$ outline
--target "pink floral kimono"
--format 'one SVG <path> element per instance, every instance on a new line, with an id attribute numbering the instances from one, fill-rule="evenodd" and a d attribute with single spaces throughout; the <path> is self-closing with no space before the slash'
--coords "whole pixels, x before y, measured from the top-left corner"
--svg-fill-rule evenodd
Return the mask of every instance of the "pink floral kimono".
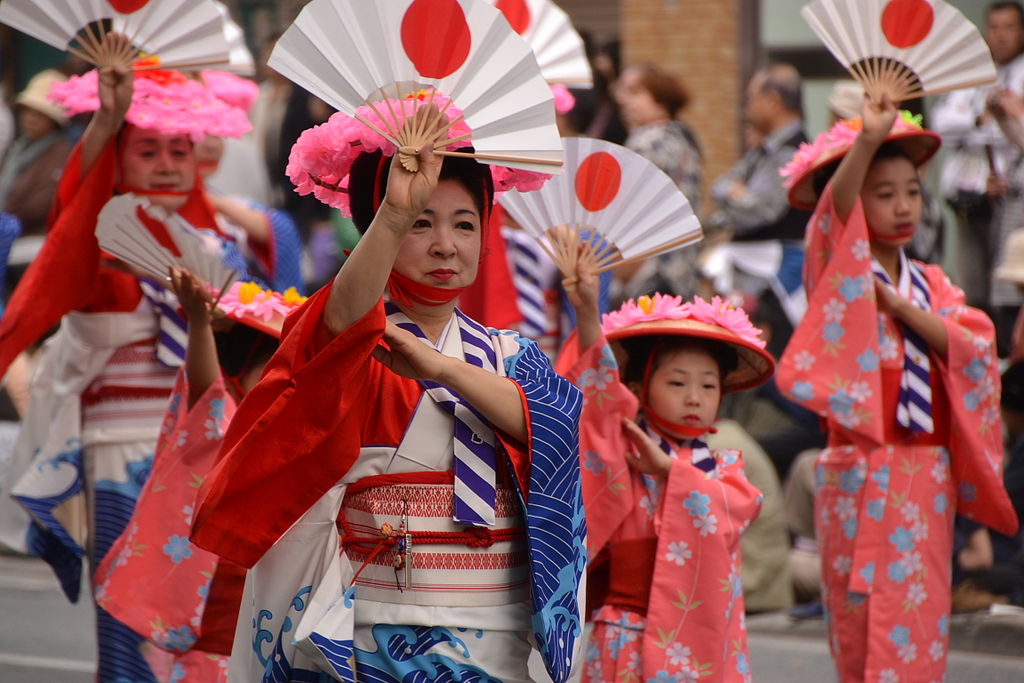
<path id="1" fill-rule="evenodd" d="M 952 520 L 956 511 L 1004 533 L 1012 534 L 1018 523 L 1002 484 L 998 370 L 992 322 L 980 311 L 965 306 L 963 294 L 937 266 L 919 264 L 930 293 L 931 309 L 944 319 L 949 337 L 947 358 L 929 353 L 934 434 L 913 433 L 897 424 L 896 413 L 904 353 L 902 328 L 876 306 L 868 230 L 860 200 L 844 226 L 835 215 L 830 190 L 826 190 L 808 227 L 805 285 L 810 297 L 809 309 L 782 358 L 776 380 L 786 395 L 827 419 L 831 440 L 817 462 L 816 523 L 822 559 L 823 593 L 828 614 L 830 642 L 841 680 L 896 683 L 940 681 L 944 679 L 949 629 Z"/>
<path id="2" fill-rule="evenodd" d="M 236 404 L 220 378 L 187 410 L 188 383 L 181 371 L 160 434 L 152 473 L 141 493 L 128 526 L 109 551 L 95 576 L 96 602 L 163 652 L 147 652 L 147 659 L 160 679 L 177 682 L 212 683 L 227 680 L 228 662 L 245 570 L 191 544 L 189 537 L 197 491 L 214 463 L 226 427 L 235 412 Z"/>
<path id="3" fill-rule="evenodd" d="M 584 392 L 584 406 L 580 429 L 583 490 L 589 532 L 587 549 L 591 558 L 588 593 L 593 631 L 586 652 L 583 681 L 751 681 L 740 570 L 740 536 L 759 513 L 762 495 L 745 477 L 741 457 L 738 451 L 711 451 L 697 440 L 675 451 L 653 432 L 648 432 L 676 460 L 664 483 L 629 468 L 624 454 L 632 448 L 621 427 L 621 418 L 637 416 L 638 399 L 619 381 L 618 367 L 608 342 L 603 338 L 581 356 L 568 375 Z"/>

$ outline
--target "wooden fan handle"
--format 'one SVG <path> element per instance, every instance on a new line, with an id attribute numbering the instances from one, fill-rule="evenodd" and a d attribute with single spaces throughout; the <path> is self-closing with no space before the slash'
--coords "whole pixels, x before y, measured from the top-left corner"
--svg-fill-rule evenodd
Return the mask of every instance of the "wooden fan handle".
<path id="1" fill-rule="evenodd" d="M 622 265 L 631 263 L 698 241 L 703 237 L 703 233 L 701 232 L 688 236 L 675 241 L 622 260 L 599 267 L 595 272 L 596 275 L 607 271 Z"/>
<path id="2" fill-rule="evenodd" d="M 483 152 L 475 152 L 471 153 L 445 150 L 435 150 L 434 153 L 442 156 L 463 157 L 498 162 L 521 162 L 562 168 L 564 161 L 507 155 L 494 154 Z"/>

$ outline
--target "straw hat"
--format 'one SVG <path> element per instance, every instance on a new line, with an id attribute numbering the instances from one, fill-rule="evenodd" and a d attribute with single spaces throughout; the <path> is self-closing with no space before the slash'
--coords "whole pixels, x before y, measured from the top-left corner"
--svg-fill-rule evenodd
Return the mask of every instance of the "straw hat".
<path id="1" fill-rule="evenodd" d="M 68 124 L 68 119 L 64 113 L 63 108 L 52 102 L 47 98 L 53 84 L 63 82 L 67 80 L 65 76 L 55 69 L 48 69 L 38 73 L 32 77 L 26 87 L 15 99 L 16 104 L 28 107 L 43 114 L 62 127 Z"/>
<path id="2" fill-rule="evenodd" d="M 236 281 L 219 299 L 215 315 L 246 325 L 277 339 L 280 339 L 285 318 L 295 308 L 305 302 L 307 298 L 298 294 L 294 287 L 282 293 L 260 287 L 257 283 Z"/>
<path id="3" fill-rule="evenodd" d="M 709 303 L 698 296 L 686 304 L 678 297 L 655 294 L 653 298 L 645 296 L 627 302 L 617 311 L 604 315 L 602 322 L 602 330 L 607 340 L 613 345 L 626 339 L 648 336 L 681 336 L 713 340 L 725 343 L 734 349 L 738 358 L 738 367 L 727 374 L 723 382 L 723 391 L 728 392 L 751 388 L 768 380 L 774 372 L 775 364 L 773 357 L 764 349 L 765 343 L 759 336 L 760 330 L 752 324 L 744 311 L 729 305 L 716 296 Z"/>
<path id="4" fill-rule="evenodd" d="M 797 209 L 815 210 L 818 197 L 814 187 L 814 177 L 818 172 L 841 159 L 850 149 L 862 129 L 862 122 L 860 118 L 838 121 L 831 129 L 818 135 L 812 143 L 802 143 L 791 161 L 779 171 L 785 179 L 784 185 L 788 190 L 788 202 Z M 920 118 L 907 111 L 901 111 L 885 141 L 895 143 L 901 146 L 916 166 L 922 165 L 935 154 L 941 143 L 941 137 L 932 131 L 922 128 Z"/>
<path id="5" fill-rule="evenodd" d="M 995 271 L 995 277 L 1000 280 L 1009 281 L 1024 285 L 1024 228 L 1012 231 L 1007 240 L 1003 259 Z"/>

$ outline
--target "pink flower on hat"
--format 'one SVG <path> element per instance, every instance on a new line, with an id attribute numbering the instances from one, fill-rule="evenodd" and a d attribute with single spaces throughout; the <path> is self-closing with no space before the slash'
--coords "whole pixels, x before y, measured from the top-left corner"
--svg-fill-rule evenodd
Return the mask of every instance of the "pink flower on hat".
<path id="1" fill-rule="evenodd" d="M 642 296 L 635 300 L 631 299 L 622 305 L 619 310 L 607 313 L 602 318 L 602 331 L 606 334 L 612 331 L 643 322 L 648 322 L 660 320 L 678 320 L 690 317 L 688 309 L 679 296 L 672 296 L 656 293 L 653 297 Z"/>
<path id="2" fill-rule="evenodd" d="M 697 321 L 718 326 L 734 334 L 743 340 L 759 348 L 764 348 L 766 343 L 760 336 L 760 330 L 752 324 L 748 316 L 744 310 L 733 306 L 716 296 L 709 302 L 695 295 L 694 300 L 685 304 L 688 313 L 688 317 Z"/>
<path id="3" fill-rule="evenodd" d="M 218 305 L 225 313 L 234 318 L 247 316 L 264 321 L 272 320 L 279 315 L 285 317 L 292 307 L 285 303 L 284 298 L 279 294 L 271 290 L 265 290 L 257 284 L 252 282 L 235 282 L 220 299 Z"/>
<path id="4" fill-rule="evenodd" d="M 555 110 L 557 114 L 562 115 L 566 114 L 572 110 L 576 103 L 576 99 L 566 86 L 560 83 L 556 83 L 549 86 L 554 99 Z"/>

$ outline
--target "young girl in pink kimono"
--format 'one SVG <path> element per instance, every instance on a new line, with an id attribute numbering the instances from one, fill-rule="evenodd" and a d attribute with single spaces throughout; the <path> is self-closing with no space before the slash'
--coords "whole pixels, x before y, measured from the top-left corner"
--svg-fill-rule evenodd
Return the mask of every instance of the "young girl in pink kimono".
<path id="1" fill-rule="evenodd" d="M 571 342 L 560 363 L 585 395 L 580 431 L 584 497 L 588 528 L 588 608 L 593 627 L 585 658 L 583 681 L 749 681 L 751 677 L 746 641 L 740 567 L 740 536 L 759 513 L 762 495 L 745 477 L 739 451 L 711 451 L 702 439 L 714 422 L 722 393 L 755 386 L 769 378 L 775 365 L 746 315 L 715 298 L 710 304 L 697 297 L 691 302 L 659 294 L 631 301 L 599 323 L 596 277 L 582 272 L 572 300 L 577 310 L 578 359 Z"/>
<path id="2" fill-rule="evenodd" d="M 217 309 L 211 310 L 212 296 L 195 276 L 186 271 L 174 271 L 171 284 L 189 323 L 185 366 L 178 376 L 158 441 L 152 474 L 143 488 L 130 521 L 99 567 L 95 581 L 97 603 L 157 648 L 150 647 L 145 654 L 158 680 L 179 683 L 211 683 L 227 681 L 228 665 L 246 570 L 194 545 L 188 540 L 198 488 L 214 464 L 224 433 L 242 397 L 255 384 L 276 347 L 285 314 L 304 300 L 292 291 L 283 295 L 263 289 L 254 283 L 235 283 L 218 301 Z"/>
<path id="3" fill-rule="evenodd" d="M 952 284 L 939 267 L 910 261 L 903 252 L 921 218 L 921 185 L 917 169 L 938 149 L 940 138 L 885 100 L 865 105 L 861 119 L 841 122 L 798 151 L 784 171 L 792 205 L 817 210 L 808 225 L 804 284 L 809 295 L 809 308 L 780 361 L 778 384 L 791 398 L 827 419 L 830 443 L 818 458 L 815 506 L 830 643 L 841 682 L 899 683 L 940 681 L 944 679 L 949 630 L 952 521 L 956 511 L 1010 535 L 1018 526 L 1001 481 L 1001 426 L 999 412 L 999 379 L 992 324 L 982 312 L 965 306 L 963 292 Z"/>

